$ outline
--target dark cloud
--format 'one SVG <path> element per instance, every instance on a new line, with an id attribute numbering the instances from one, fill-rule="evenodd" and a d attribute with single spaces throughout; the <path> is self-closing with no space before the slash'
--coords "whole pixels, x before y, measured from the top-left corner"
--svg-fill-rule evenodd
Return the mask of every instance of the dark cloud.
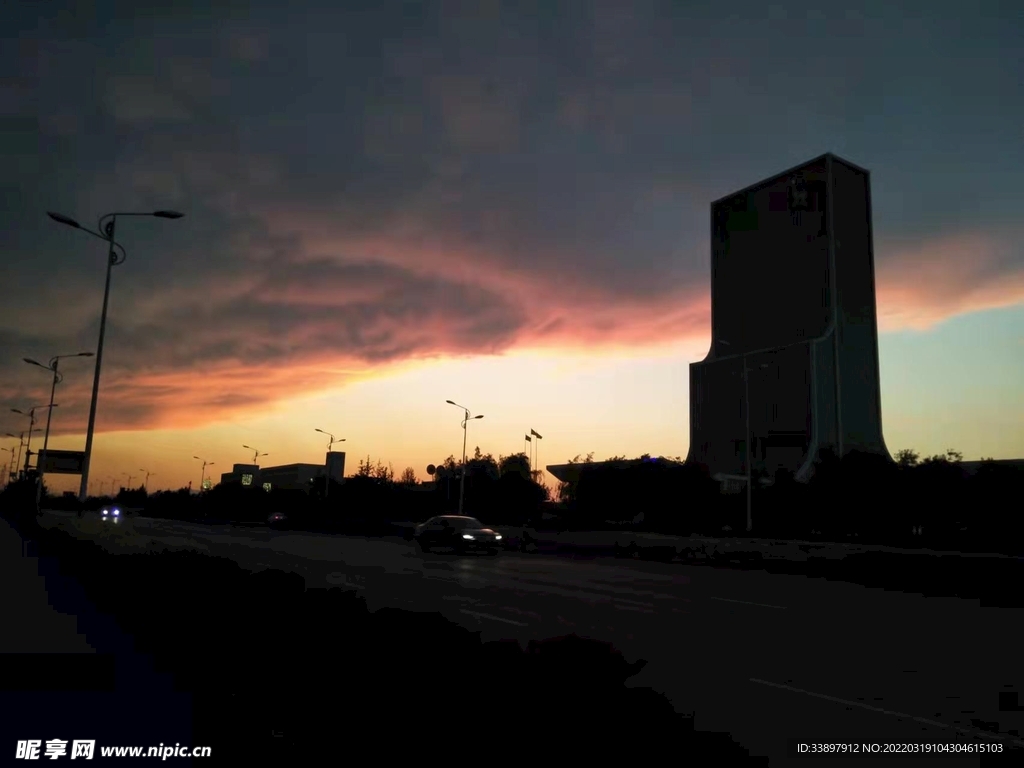
<path id="1" fill-rule="evenodd" d="M 11 401 L 31 396 L 42 384 L 19 358 L 95 346 L 105 258 L 103 244 L 46 219 L 47 209 L 72 215 L 89 227 L 106 210 L 183 209 L 184 220 L 126 219 L 117 226 L 129 260 L 114 271 L 104 378 L 124 402 L 116 423 L 169 418 L 186 401 L 202 414 L 335 383 L 322 369 L 334 359 L 381 366 L 418 356 L 496 352 L 518 344 L 639 343 L 707 333 L 709 201 L 828 149 L 872 169 L 879 294 L 912 308 L 900 316 L 908 323 L 1019 300 L 1023 259 L 1013 225 L 1020 206 L 1024 102 L 1020 18 L 988 4 L 971 15 L 933 4 L 926 19 L 883 2 L 823 11 L 809 5 L 602 3 L 346 3 L 342 8 L 186 2 L 4 5 L 2 177 L 0 181 L 4 356 L 0 360 Z M 946 271 L 958 279 L 915 281 L 913 264 L 951 265 L 975 256 L 985 267 Z M 89 375 L 78 372 L 63 385 L 70 404 L 88 402 Z"/>

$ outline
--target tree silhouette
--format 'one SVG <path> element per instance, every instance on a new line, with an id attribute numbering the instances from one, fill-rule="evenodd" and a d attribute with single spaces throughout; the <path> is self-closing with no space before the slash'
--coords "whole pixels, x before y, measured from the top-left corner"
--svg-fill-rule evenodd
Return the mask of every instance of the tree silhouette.
<path id="1" fill-rule="evenodd" d="M 908 468 L 917 465 L 919 461 L 919 454 L 912 449 L 907 448 L 897 451 L 894 457 L 899 466 Z"/>

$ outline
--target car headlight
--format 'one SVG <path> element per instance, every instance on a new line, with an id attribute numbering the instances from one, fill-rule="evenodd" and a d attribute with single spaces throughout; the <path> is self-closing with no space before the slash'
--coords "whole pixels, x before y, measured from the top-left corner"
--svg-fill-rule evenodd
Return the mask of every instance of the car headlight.
<path id="1" fill-rule="evenodd" d="M 109 513 L 107 512 L 109 511 L 105 509 L 101 511 L 103 516 L 107 516 Z"/>
<path id="2" fill-rule="evenodd" d="M 120 512 L 116 508 L 113 512 L 113 514 L 115 517 L 119 516 Z"/>
<path id="3" fill-rule="evenodd" d="M 501 540 L 502 538 L 503 537 L 499 534 L 495 536 L 496 541 L 497 540 Z"/>
<path id="4" fill-rule="evenodd" d="M 463 534 L 463 539 L 472 540 L 475 538 L 473 535 L 467 534 Z"/>

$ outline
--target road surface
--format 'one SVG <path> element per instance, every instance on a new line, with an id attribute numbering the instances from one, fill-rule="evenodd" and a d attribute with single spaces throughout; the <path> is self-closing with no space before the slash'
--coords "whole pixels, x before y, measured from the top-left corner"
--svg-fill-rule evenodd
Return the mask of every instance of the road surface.
<path id="1" fill-rule="evenodd" d="M 1024 690 L 1024 665 L 1020 652 L 1024 610 L 981 607 L 977 600 L 931 598 L 805 577 L 677 564 L 605 559 L 583 560 L 508 552 L 495 556 L 422 555 L 413 544 L 397 539 L 372 539 L 193 524 L 140 517 L 131 520 L 137 535 L 173 546 L 195 546 L 251 569 L 274 567 L 301 573 L 310 586 L 339 586 L 361 592 L 372 610 L 385 606 L 440 612 L 456 623 L 481 632 L 483 641 L 515 637 L 522 642 L 573 633 L 616 644 L 629 662 L 645 658 L 649 665 L 629 684 L 650 687 L 667 695 L 679 712 L 693 713 L 696 729 L 727 732 L 754 755 L 769 755 L 773 765 L 785 763 L 787 739 L 910 743 L 952 741 L 969 734 L 1008 748 L 1024 748 L 1024 712 L 999 712 L 999 692 Z M 73 514 L 46 513 L 43 525 L 73 523 Z M 943 758 L 936 765 L 978 765 L 978 758 Z"/>

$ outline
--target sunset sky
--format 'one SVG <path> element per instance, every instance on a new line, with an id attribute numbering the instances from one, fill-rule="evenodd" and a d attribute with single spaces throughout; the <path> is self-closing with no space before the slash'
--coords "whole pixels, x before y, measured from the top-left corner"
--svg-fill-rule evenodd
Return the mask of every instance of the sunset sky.
<path id="1" fill-rule="evenodd" d="M 113 211 L 181 210 L 183 219 L 120 218 L 117 235 L 129 258 L 114 269 L 91 475 L 94 485 L 151 470 L 150 489 L 198 485 L 201 455 L 216 475 L 252 458 L 244 443 L 268 453 L 263 465 L 322 461 L 328 443 L 315 427 L 344 438 L 350 474 L 360 457 L 424 471 L 462 448 L 461 415 L 449 398 L 486 417 L 470 424 L 469 445 L 497 455 L 520 451 L 530 428 L 541 434 L 540 463 L 560 463 L 577 454 L 686 456 L 688 445 L 688 363 L 705 358 L 710 340 L 710 201 L 830 150 L 872 172 L 884 433 L 889 450 L 962 451 L 967 459 L 1024 457 L 1024 22 L 1009 3 L 821 4 L 588 2 L 338 3 L 343 11 L 296 3 L 122 2 L 10 2 L 0 8 L 3 119 L 0 291 L 1 434 L 26 430 L 29 420 L 9 411 L 48 402 L 48 374 L 21 361 L 96 349 L 106 257 L 104 243 L 47 218 L 55 210 L 95 229 L 98 216 Z M 83 448 L 94 360 L 63 360 L 50 446 Z M 52 476 L 51 488 L 77 490 L 77 476 Z"/>

